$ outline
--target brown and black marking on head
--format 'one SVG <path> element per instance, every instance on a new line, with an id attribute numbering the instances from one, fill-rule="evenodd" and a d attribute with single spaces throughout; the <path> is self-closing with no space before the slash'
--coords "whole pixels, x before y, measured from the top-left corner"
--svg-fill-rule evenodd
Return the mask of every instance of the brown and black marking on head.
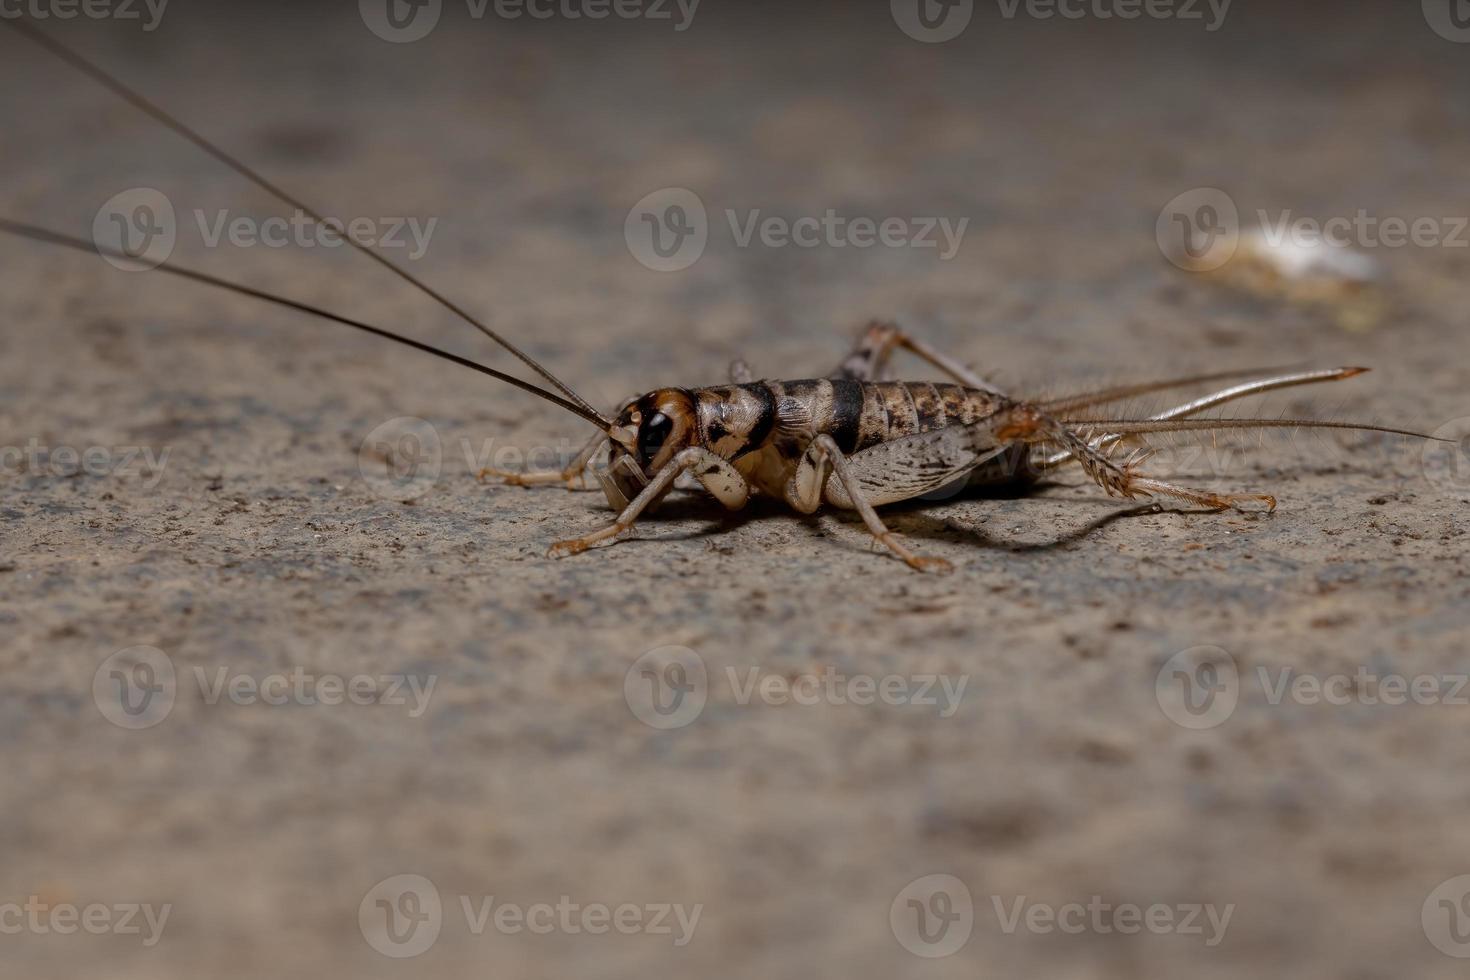
<path id="1" fill-rule="evenodd" d="M 642 490 L 659 470 L 668 465 L 681 450 L 697 443 L 699 436 L 694 397 L 688 390 L 677 388 L 662 388 L 649 392 L 625 407 L 608 431 L 611 445 L 606 476 L 602 483 L 610 505 L 620 510 Z"/>
<path id="2" fill-rule="evenodd" d="M 648 393 L 626 407 L 616 421 L 610 434 L 615 446 L 630 454 L 647 476 L 651 476 L 668 464 L 679 451 L 698 442 L 700 434 L 693 393 L 681 388 L 661 388 Z"/>

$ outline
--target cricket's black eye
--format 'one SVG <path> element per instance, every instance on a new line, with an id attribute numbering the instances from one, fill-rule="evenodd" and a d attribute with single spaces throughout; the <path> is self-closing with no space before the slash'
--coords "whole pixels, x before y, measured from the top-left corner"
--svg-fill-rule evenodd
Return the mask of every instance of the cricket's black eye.
<path id="1" fill-rule="evenodd" d="M 639 455 L 642 463 L 647 464 L 656 456 L 673 430 L 673 421 L 663 413 L 657 411 L 640 426 L 638 438 Z"/>

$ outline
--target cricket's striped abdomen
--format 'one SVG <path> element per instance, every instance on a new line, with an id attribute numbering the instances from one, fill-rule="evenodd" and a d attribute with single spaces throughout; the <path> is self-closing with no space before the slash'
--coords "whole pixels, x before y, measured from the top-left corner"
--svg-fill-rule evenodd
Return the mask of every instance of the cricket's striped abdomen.
<path id="1" fill-rule="evenodd" d="M 735 459 L 770 445 L 798 455 L 817 434 L 830 434 L 843 454 L 852 454 L 893 439 L 950 426 L 970 424 L 992 415 L 1000 405 L 994 394 L 952 383 L 906 382 L 863 382 L 847 379 L 816 379 L 791 381 L 766 381 L 694 390 L 701 440 L 706 447 L 728 459 Z"/>
<path id="2" fill-rule="evenodd" d="M 693 390 L 699 440 L 703 447 L 731 462 L 749 483 L 767 495 L 781 498 L 807 512 L 821 501 L 803 481 L 793 482 L 813 441 L 820 435 L 829 435 L 843 456 L 859 459 L 863 452 L 904 437 L 979 422 L 993 415 L 1005 400 L 994 393 L 946 382 L 871 382 L 836 378 L 787 381 L 765 381 Z"/>

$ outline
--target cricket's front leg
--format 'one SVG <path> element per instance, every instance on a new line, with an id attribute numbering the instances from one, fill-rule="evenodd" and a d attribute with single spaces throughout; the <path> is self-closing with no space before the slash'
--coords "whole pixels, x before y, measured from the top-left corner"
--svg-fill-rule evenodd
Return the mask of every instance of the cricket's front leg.
<path id="1" fill-rule="evenodd" d="M 848 462 L 831 436 L 824 433 L 817 436 L 808 446 L 795 472 L 786 485 L 784 496 L 789 505 L 802 514 L 812 514 L 821 503 L 829 475 L 834 471 L 845 492 L 844 503 L 857 510 L 872 535 L 912 568 L 927 572 L 950 572 L 954 567 L 947 560 L 916 555 L 885 526 L 868 500 Z"/>
<path id="2" fill-rule="evenodd" d="M 608 445 L 609 439 L 605 434 L 598 432 L 562 471 L 516 472 L 487 467 L 478 472 L 477 479 L 483 483 L 487 477 L 499 478 L 505 485 L 525 487 L 562 484 L 569 490 L 583 491 L 593 489 L 587 485 L 586 474 L 587 467 L 596 453 Z"/>
<path id="3" fill-rule="evenodd" d="M 597 489 L 588 485 L 586 471 L 596 454 L 610 443 L 606 433 L 600 432 L 593 436 L 572 461 L 561 471 L 517 472 L 488 467 L 478 470 L 477 480 L 482 483 L 489 477 L 498 478 L 504 485 L 528 487 L 563 484 L 567 490 L 582 491 Z M 636 395 L 623 400 L 614 411 L 614 416 L 619 415 L 638 399 Z"/>
<path id="4" fill-rule="evenodd" d="M 631 529 L 642 512 L 671 488 L 680 474 L 688 472 L 726 508 L 734 510 L 744 506 L 749 497 L 749 486 L 739 472 L 725 459 L 699 446 L 681 450 L 623 510 L 612 524 L 579 538 L 555 542 L 548 551 L 549 557 L 558 558 L 580 553 L 614 539 Z"/>

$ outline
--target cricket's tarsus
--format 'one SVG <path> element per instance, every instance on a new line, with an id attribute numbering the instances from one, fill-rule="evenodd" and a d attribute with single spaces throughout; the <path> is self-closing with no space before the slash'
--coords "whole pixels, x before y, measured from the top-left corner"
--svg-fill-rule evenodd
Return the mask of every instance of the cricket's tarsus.
<path id="1" fill-rule="evenodd" d="M 538 396 L 596 425 L 600 431 L 568 468 L 558 473 L 521 475 L 484 471 L 520 485 L 558 482 L 575 489 L 585 486 L 585 473 L 606 453 L 606 466 L 595 471 L 618 518 L 598 531 L 552 545 L 552 556 L 575 554 L 618 539 L 686 474 L 729 509 L 741 508 L 756 490 L 783 500 L 799 513 L 812 514 L 823 504 L 857 511 L 873 538 L 917 571 L 947 571 L 947 560 L 917 555 L 884 525 L 875 507 L 920 497 L 957 484 L 1009 483 L 1073 461 L 1108 494 L 1127 498 L 1165 496 L 1216 509 L 1277 506 L 1272 495 L 1196 490 L 1147 476 L 1138 469 L 1152 452 L 1144 447 L 1118 462 L 1112 452 L 1120 441 L 1161 432 L 1307 428 L 1365 430 L 1428 439 L 1433 437 L 1386 426 L 1315 420 L 1196 417 L 1213 407 L 1268 390 L 1348 379 L 1366 368 L 1261 372 L 1228 371 L 1121 386 L 1031 402 L 1012 397 L 960 362 L 885 322 L 869 324 L 852 352 L 825 378 L 794 381 L 756 381 L 742 361 L 732 365 L 731 385 L 656 390 L 623 403 L 612 418 L 603 415 L 538 363 L 454 303 L 384 256 L 348 237 L 349 243 L 481 331 L 546 379 L 560 394 L 400 334 L 291 299 L 167 262 L 153 266 L 158 271 L 321 317 L 465 366 Z M 0 19 L 321 225 L 318 214 L 83 57 L 22 20 Z M 1073 413 L 1145 394 L 1202 383 L 1246 379 L 1144 418 L 1089 419 Z M 134 258 L 108 246 L 0 217 L 0 232 L 123 260 Z M 950 383 L 885 381 L 885 369 L 892 352 L 903 348 L 954 380 Z M 1053 446 L 1052 454 L 1032 461 L 1031 452 Z"/>

